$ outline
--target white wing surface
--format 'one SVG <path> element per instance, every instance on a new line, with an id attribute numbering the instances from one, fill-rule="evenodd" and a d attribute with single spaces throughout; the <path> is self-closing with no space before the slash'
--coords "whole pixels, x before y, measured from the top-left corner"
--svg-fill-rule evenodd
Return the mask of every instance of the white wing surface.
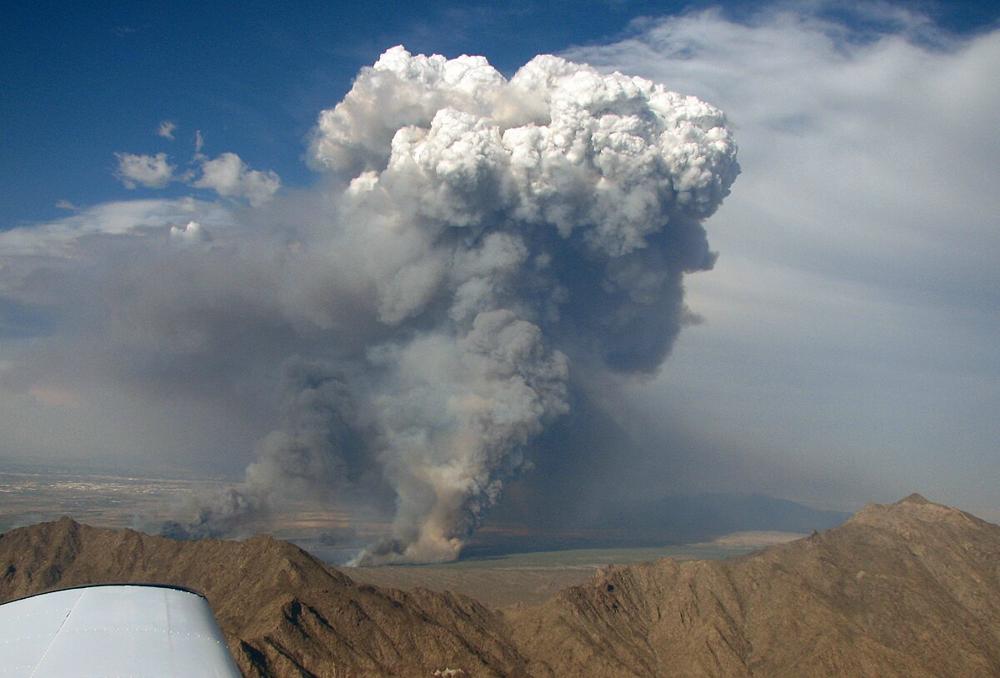
<path id="1" fill-rule="evenodd" d="M 178 588 L 141 585 L 103 585 L 68 589 L 32 596 L 0 605 L 0 676 L 21 676 L 35 678 L 104 678 L 128 676 L 135 678 L 188 677 L 206 676 L 231 678 L 240 676 L 206 600 L 198 594 Z"/>

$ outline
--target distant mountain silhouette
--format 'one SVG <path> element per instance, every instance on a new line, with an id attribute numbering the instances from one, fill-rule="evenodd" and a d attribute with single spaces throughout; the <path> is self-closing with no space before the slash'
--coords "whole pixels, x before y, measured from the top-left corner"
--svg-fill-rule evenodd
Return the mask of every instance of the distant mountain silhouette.
<path id="1" fill-rule="evenodd" d="M 463 552 L 463 556 L 484 556 L 518 552 L 575 548 L 638 547 L 708 541 L 726 534 L 743 531 L 777 531 L 807 533 L 837 526 L 849 518 L 849 513 L 816 509 L 793 501 L 757 494 L 706 493 L 694 495 L 667 496 L 657 500 L 612 504 L 598 514 L 583 520 L 569 516 L 541 531 L 537 529 L 511 530 L 521 516 L 500 514 L 498 519 L 488 520 L 487 527 L 509 528 L 505 530 L 485 530 L 475 536 Z"/>
<path id="2" fill-rule="evenodd" d="M 646 505 L 622 509 L 620 513 L 608 515 L 602 522 L 605 526 L 624 525 L 637 532 L 660 532 L 682 541 L 691 541 L 738 531 L 769 530 L 807 533 L 837 526 L 849 518 L 850 513 L 815 509 L 793 501 L 757 494 L 733 494 L 713 493 L 684 496 L 669 496 Z"/>
<path id="3" fill-rule="evenodd" d="M 550 676 L 1000 676 L 1000 527 L 914 495 L 891 505 L 870 505 L 839 527 L 743 557 L 719 561 L 673 561 L 605 568 L 588 584 L 568 588 L 541 604 L 494 611 L 467 597 L 418 589 L 408 592 L 358 584 L 292 545 L 263 536 L 240 542 L 210 540 L 181 542 L 134 532 L 91 528 L 66 519 L 13 530 L 0 536 L 0 601 L 63 586 L 114 581 L 151 581 L 184 585 L 206 593 L 242 670 L 249 676 L 411 675 Z"/>

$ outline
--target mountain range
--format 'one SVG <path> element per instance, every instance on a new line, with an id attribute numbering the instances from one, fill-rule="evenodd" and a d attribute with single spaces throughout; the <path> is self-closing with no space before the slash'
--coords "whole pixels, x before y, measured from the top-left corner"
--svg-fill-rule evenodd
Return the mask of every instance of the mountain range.
<path id="1" fill-rule="evenodd" d="M 183 585 L 205 593 L 225 633 L 233 656 L 246 676 L 464 675 L 477 676 L 1000 676 L 1000 527 L 914 494 L 893 505 L 870 505 L 837 527 L 742 557 L 715 561 L 662 561 L 601 569 L 590 582 L 565 589 L 542 603 L 494 610 L 467 596 L 418 588 L 407 591 L 361 584 L 291 544 L 261 535 L 244 541 L 178 541 L 132 531 L 92 528 L 67 518 L 12 530 L 0 536 L 0 601 L 62 587 L 105 582 L 153 582 Z"/>

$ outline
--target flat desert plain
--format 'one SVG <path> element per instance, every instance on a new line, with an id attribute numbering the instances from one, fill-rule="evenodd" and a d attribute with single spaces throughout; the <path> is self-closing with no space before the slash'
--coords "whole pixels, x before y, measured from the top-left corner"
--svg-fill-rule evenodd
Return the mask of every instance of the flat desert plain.
<path id="1" fill-rule="evenodd" d="M 365 529 L 352 530 L 350 543 L 330 543 L 330 525 L 346 524 L 346 515 L 305 508 L 293 514 L 277 516 L 265 529 L 276 537 L 293 541 L 325 562 L 339 567 L 355 580 L 373 585 L 409 590 L 419 587 L 468 595 L 492 607 L 537 603 L 566 587 L 588 581 L 601 566 L 653 561 L 668 556 L 683 560 L 716 559 L 737 556 L 803 536 L 785 532 L 739 532 L 705 543 L 646 548 L 574 549 L 477 557 L 444 564 L 353 568 L 342 566 L 366 538 Z M 151 516 L 170 520 L 182 517 L 185 501 L 197 494 L 230 487 L 232 481 L 179 478 L 163 478 L 87 473 L 55 469 L 0 469 L 0 531 L 66 516 L 97 526 L 156 532 L 156 522 Z"/>
<path id="2" fill-rule="evenodd" d="M 581 549 L 513 554 L 487 558 L 475 558 L 437 565 L 411 565 L 368 567 L 340 567 L 342 571 L 354 580 L 378 586 L 408 590 L 419 587 L 441 592 L 450 591 L 472 597 L 491 607 L 539 603 L 560 590 L 592 579 L 599 569 L 611 564 L 623 565 L 654 561 L 666 557 L 682 560 L 714 560 L 747 554 L 770 545 L 788 542 L 807 535 L 784 532 L 739 532 L 706 543 L 646 548 Z"/>

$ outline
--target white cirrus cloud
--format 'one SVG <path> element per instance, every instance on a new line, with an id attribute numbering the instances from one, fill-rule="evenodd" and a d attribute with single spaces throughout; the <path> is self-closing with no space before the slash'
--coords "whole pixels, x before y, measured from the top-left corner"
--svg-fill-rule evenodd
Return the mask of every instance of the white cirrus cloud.
<path id="1" fill-rule="evenodd" d="M 229 223 L 230 217 L 225 207 L 219 204 L 188 198 L 169 200 L 157 199 L 108 202 L 88 207 L 73 207 L 74 214 L 51 222 L 16 228 L 0 232 L 0 292 L 4 292 L 5 275 L 23 266 L 32 271 L 47 259 L 75 258 L 86 241 L 104 237 L 140 236 L 178 224 L 190 222 L 197 214 L 199 224 L 209 222 L 213 224 Z"/>

